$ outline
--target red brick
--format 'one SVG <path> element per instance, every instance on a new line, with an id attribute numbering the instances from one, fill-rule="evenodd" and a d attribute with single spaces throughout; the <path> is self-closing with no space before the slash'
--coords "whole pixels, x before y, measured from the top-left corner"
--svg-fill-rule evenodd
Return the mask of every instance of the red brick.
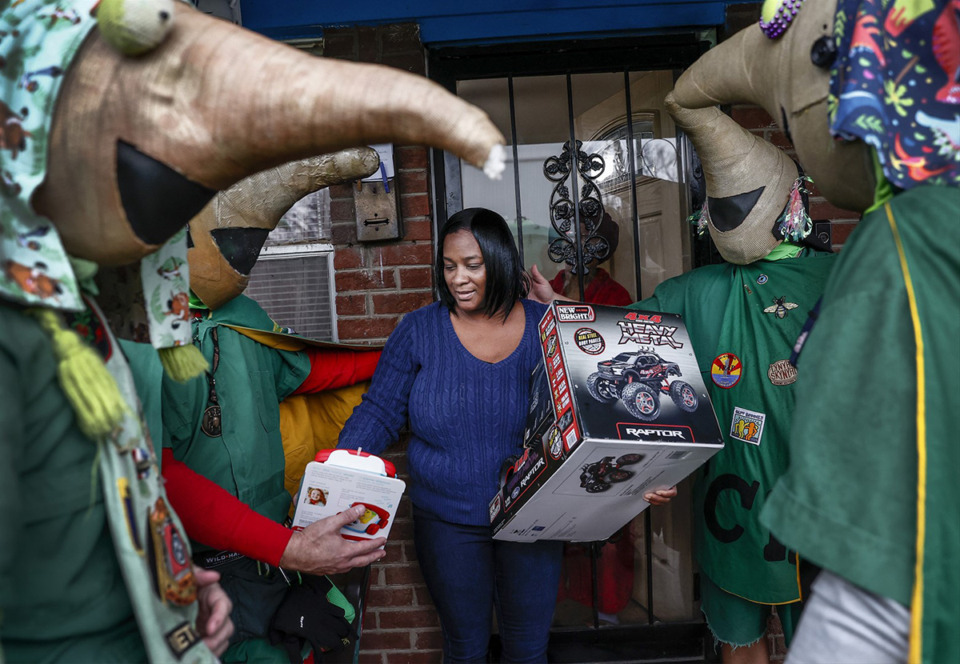
<path id="1" fill-rule="evenodd" d="M 402 585 L 415 584 L 422 585 L 424 582 L 423 576 L 418 565 L 409 564 L 403 565 L 389 565 L 382 568 L 385 573 L 385 579 L 386 585 Z"/>
<path id="2" fill-rule="evenodd" d="M 409 241 L 414 241 L 419 240 L 424 241 L 428 241 L 432 239 L 432 222 L 427 220 L 404 221 L 404 234 L 403 239 Z"/>
<path id="3" fill-rule="evenodd" d="M 397 512 L 397 518 L 410 518 L 412 515 L 412 509 L 411 502 L 407 499 L 402 499 Z"/>
<path id="4" fill-rule="evenodd" d="M 333 184 L 328 187 L 328 192 L 331 200 L 348 199 L 353 200 L 353 192 L 355 187 L 355 183 L 345 183 L 341 184 Z"/>
<path id="5" fill-rule="evenodd" d="M 407 562 L 404 557 L 403 546 L 398 541 L 394 540 L 387 543 L 385 547 L 386 554 L 382 561 L 384 564 Z"/>
<path id="6" fill-rule="evenodd" d="M 356 215 L 354 201 L 350 198 L 343 198 L 330 201 L 330 213 L 331 219 L 338 222 L 343 221 L 349 221 L 355 219 Z"/>
<path id="7" fill-rule="evenodd" d="M 362 255 L 359 249 L 355 248 L 345 247 L 336 250 L 334 260 L 334 266 L 336 270 L 356 268 L 362 267 Z"/>
<path id="8" fill-rule="evenodd" d="M 418 650 L 435 649 L 442 649 L 443 643 L 442 634 L 439 630 L 424 630 L 416 632 L 415 646 Z"/>
<path id="9" fill-rule="evenodd" d="M 401 195 L 400 200 L 401 213 L 404 218 L 413 217 L 426 217 L 430 215 L 430 200 L 428 195 L 424 194 Z"/>
<path id="10" fill-rule="evenodd" d="M 405 521 L 396 520 L 389 534 L 391 538 L 406 539 L 412 539 L 413 535 L 413 528 L 412 521 Z"/>
<path id="11" fill-rule="evenodd" d="M 332 224 L 331 233 L 331 239 L 333 244 L 338 246 L 355 244 L 357 241 L 356 221 L 352 220 L 348 223 L 336 223 Z"/>
<path id="12" fill-rule="evenodd" d="M 404 455 L 400 455 L 393 457 L 388 454 L 384 457 L 388 459 L 396 466 L 397 473 L 402 479 L 408 476 L 407 467 L 407 461 Z M 405 503 L 409 502 L 405 496 L 401 503 L 401 510 Z"/>
<path id="13" fill-rule="evenodd" d="M 420 146 L 400 146 L 395 149 L 395 165 L 397 169 L 415 169 L 419 168 L 426 169 L 429 163 L 427 148 Z"/>
<path id="14" fill-rule="evenodd" d="M 417 606 L 433 606 L 433 601 L 431 596 L 425 585 L 423 586 L 416 585 L 412 587 L 414 591 Z M 413 551 L 413 547 L 411 545 L 411 551 Z"/>
<path id="15" fill-rule="evenodd" d="M 336 309 L 338 316 L 362 315 L 366 313 L 366 298 L 363 294 L 342 295 L 338 294 L 336 300 Z"/>
<path id="16" fill-rule="evenodd" d="M 409 650 L 414 648 L 413 635 L 410 631 L 391 631 L 375 630 L 362 633 L 360 645 L 362 651 L 391 650 Z"/>
<path id="17" fill-rule="evenodd" d="M 832 243 L 836 249 L 836 247 L 845 243 L 856 226 L 856 223 L 843 222 L 837 223 L 835 222 L 831 224 Z"/>
<path id="18" fill-rule="evenodd" d="M 371 265 L 401 265 L 405 266 L 414 265 L 430 265 L 433 257 L 433 247 L 428 243 L 414 244 L 404 243 L 385 245 L 373 248 L 369 258 Z"/>
<path id="19" fill-rule="evenodd" d="M 773 120 L 766 111 L 758 106 L 739 105 L 733 107 L 731 113 L 732 118 L 742 126 L 748 129 L 753 129 L 766 127 L 775 124 Z"/>
<path id="20" fill-rule="evenodd" d="M 373 313 L 378 314 L 399 314 L 408 313 L 420 308 L 432 302 L 432 293 L 428 291 L 403 291 L 405 292 L 373 294 L 372 298 L 373 302 Z"/>
<path id="21" fill-rule="evenodd" d="M 363 652 L 362 650 L 358 654 L 358 664 L 385 664 L 384 655 L 378 652 Z"/>
<path id="22" fill-rule="evenodd" d="M 367 606 L 364 611 L 362 628 L 365 631 L 376 629 L 379 627 L 378 621 L 379 611 L 376 607 Z"/>
<path id="23" fill-rule="evenodd" d="M 335 276 L 336 289 L 339 294 L 352 291 L 364 291 L 369 290 L 392 289 L 396 287 L 396 281 L 393 268 L 384 270 L 337 270 Z"/>
<path id="24" fill-rule="evenodd" d="M 427 173 L 426 169 L 412 169 L 410 170 L 400 170 L 397 176 L 398 178 L 400 191 L 405 194 L 410 194 L 421 193 L 425 194 L 429 191 L 428 186 Z"/>
<path id="25" fill-rule="evenodd" d="M 386 339 L 396 326 L 398 319 L 394 317 L 384 318 L 360 318 L 356 319 L 340 318 L 338 322 L 338 335 L 343 342 L 358 340 Z"/>
<path id="26" fill-rule="evenodd" d="M 408 652 L 395 652 L 383 653 L 388 664 L 439 664 L 442 660 L 442 650 L 417 650 Z"/>
<path id="27" fill-rule="evenodd" d="M 391 606 L 396 607 L 408 607 L 414 605 L 414 592 L 412 588 L 406 587 L 396 587 L 386 586 L 384 587 L 369 587 L 367 595 L 368 606 L 385 607 Z"/>
<path id="28" fill-rule="evenodd" d="M 825 219 L 836 220 L 859 220 L 861 215 L 856 212 L 839 208 L 824 200 L 811 200 L 810 209 L 810 214 L 811 218 L 819 220 Z"/>
<path id="29" fill-rule="evenodd" d="M 386 611 L 386 610 L 380 612 L 380 622 L 382 627 L 386 629 L 418 629 L 432 627 L 439 628 L 439 621 L 436 611 L 431 608 L 421 608 L 417 609 L 403 609 Z"/>
<path id="30" fill-rule="evenodd" d="M 433 284 L 433 269 L 428 267 L 415 267 L 413 268 L 403 268 L 399 269 L 399 281 L 401 289 L 432 288 Z M 423 222 L 428 224 L 430 222 Z"/>

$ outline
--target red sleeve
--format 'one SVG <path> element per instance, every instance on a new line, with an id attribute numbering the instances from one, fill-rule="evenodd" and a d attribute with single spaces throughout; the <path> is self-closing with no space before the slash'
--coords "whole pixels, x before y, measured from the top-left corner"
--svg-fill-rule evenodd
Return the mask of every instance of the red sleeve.
<path id="1" fill-rule="evenodd" d="M 381 354 L 381 350 L 355 350 L 328 348 L 309 348 L 305 351 L 310 359 L 310 374 L 293 394 L 307 394 L 351 385 L 370 379 Z"/>
<path id="2" fill-rule="evenodd" d="M 604 279 L 595 279 L 588 288 L 588 292 L 585 301 L 596 304 L 600 304 L 616 306 L 626 306 L 633 303 L 633 299 L 625 288 L 608 275 L 604 275 Z"/>
<path id="3" fill-rule="evenodd" d="M 233 551 L 272 565 L 277 566 L 293 532 L 268 518 L 260 515 L 220 486 L 192 470 L 183 463 L 175 459 L 171 448 L 163 448 L 162 469 L 167 496 L 188 534 L 191 538 L 215 549 Z"/>
<path id="4" fill-rule="evenodd" d="M 563 294 L 565 289 L 565 270 L 561 269 L 550 282 L 549 282 L 555 293 Z"/>

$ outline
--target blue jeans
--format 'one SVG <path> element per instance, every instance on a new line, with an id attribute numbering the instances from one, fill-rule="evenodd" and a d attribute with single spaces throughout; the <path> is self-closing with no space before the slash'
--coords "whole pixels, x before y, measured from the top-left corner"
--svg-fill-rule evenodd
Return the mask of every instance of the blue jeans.
<path id="1" fill-rule="evenodd" d="M 491 631 L 491 615 L 495 608 L 502 647 L 502 662 L 546 662 L 546 653 L 558 588 L 562 557 L 562 543 L 550 541 L 531 543 L 502 542 L 493 540 L 490 526 L 469 526 L 446 522 L 414 507 L 414 538 L 420 566 L 440 619 L 444 642 L 444 660 L 446 664 L 457 662 L 486 662 Z"/>

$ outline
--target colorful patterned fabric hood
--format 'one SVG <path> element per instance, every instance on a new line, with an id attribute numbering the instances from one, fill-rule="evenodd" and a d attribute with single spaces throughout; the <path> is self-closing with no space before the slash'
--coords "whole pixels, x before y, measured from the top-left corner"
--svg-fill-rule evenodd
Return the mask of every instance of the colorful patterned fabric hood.
<path id="1" fill-rule="evenodd" d="M 832 71 L 830 97 L 830 125 L 835 136 L 846 140 L 861 139 L 874 148 L 885 177 L 898 188 L 908 189 L 919 184 L 960 186 L 960 0 L 839 0 L 835 23 L 835 35 L 839 56 Z"/>
<path id="2" fill-rule="evenodd" d="M 97 24 L 95 10 L 99 0 L 12 0 L 0 13 L 0 160 L 0 298 L 21 304 L 71 311 L 84 310 L 79 285 L 57 231 L 50 220 L 35 213 L 29 202 L 46 175 L 49 138 L 54 110 L 64 76 L 85 38 Z M 190 342 L 190 325 L 178 322 L 179 304 L 187 302 L 188 282 L 185 233 L 179 233 L 162 250 L 142 259 L 140 270 L 152 344 L 159 348 L 182 345 Z"/>

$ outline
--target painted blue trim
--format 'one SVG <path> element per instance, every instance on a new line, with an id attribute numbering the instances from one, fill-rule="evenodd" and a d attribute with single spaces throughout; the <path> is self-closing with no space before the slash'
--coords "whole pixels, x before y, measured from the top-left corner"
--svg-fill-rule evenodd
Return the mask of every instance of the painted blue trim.
<path id="1" fill-rule="evenodd" d="M 422 42 L 426 44 L 488 43 L 501 41 L 563 39 L 610 33 L 627 34 L 682 27 L 703 27 L 723 24 L 725 6 L 737 0 L 581 0 L 488 0 L 470 5 L 441 0 L 372 0 L 350 3 L 295 0 L 241 0 L 241 13 L 244 27 L 279 40 L 315 38 L 321 37 L 324 28 L 333 27 L 415 22 L 420 25 Z"/>

